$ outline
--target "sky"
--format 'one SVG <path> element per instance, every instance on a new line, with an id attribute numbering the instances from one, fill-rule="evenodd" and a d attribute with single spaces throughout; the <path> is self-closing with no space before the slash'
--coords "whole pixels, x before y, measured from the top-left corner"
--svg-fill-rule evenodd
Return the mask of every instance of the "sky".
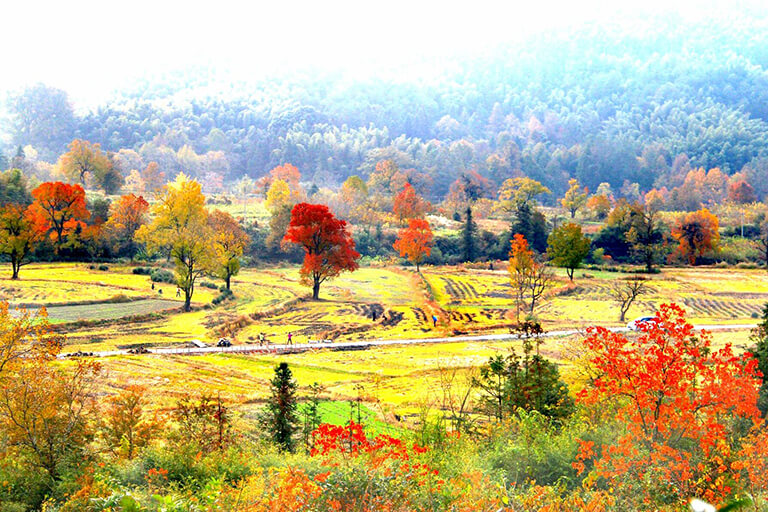
<path id="1" fill-rule="evenodd" d="M 215 68 L 241 80 L 311 67 L 362 76 L 399 69 L 414 73 L 414 63 L 449 63 L 452 59 L 480 54 L 490 48 L 568 26 L 591 24 L 614 24 L 620 19 L 640 19 L 652 13 L 671 12 L 693 21 L 700 16 L 718 16 L 723 9 L 760 5 L 760 1 L 674 0 L 612 1 L 590 0 L 529 0 L 442 2 L 413 0 L 367 1 L 252 1 L 210 0 L 204 3 L 169 0 L 89 0 L 49 1 L 30 0 L 3 5 L 3 44 L 0 55 L 3 69 L 0 91 L 16 90 L 30 83 L 41 82 L 67 90 L 76 105 L 94 105 L 108 98 L 111 91 L 128 86 L 139 77 L 148 78 L 169 71 L 198 67 Z"/>

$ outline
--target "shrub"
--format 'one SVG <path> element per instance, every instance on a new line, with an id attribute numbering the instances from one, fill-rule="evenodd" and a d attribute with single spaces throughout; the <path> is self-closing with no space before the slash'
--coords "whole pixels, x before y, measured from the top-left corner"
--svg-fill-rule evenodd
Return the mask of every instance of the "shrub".
<path id="1" fill-rule="evenodd" d="M 205 287 L 211 289 L 217 289 L 218 287 L 216 284 L 209 281 L 201 281 L 200 284 L 201 287 Z"/>
<path id="2" fill-rule="evenodd" d="M 161 269 L 155 269 L 151 271 L 150 277 L 153 282 L 158 282 L 174 284 L 177 282 L 173 273 L 167 270 Z"/>
<path id="3" fill-rule="evenodd" d="M 149 267 L 135 267 L 132 269 L 132 273 L 136 275 L 151 275 L 153 269 Z"/>
<path id="4" fill-rule="evenodd" d="M 103 264 L 98 266 L 98 270 L 103 271 L 108 271 L 109 269 L 108 265 L 105 265 Z"/>
<path id="5" fill-rule="evenodd" d="M 217 305 L 224 301 L 235 297 L 232 291 L 226 289 L 223 291 L 216 297 L 212 300 L 212 304 Z"/>

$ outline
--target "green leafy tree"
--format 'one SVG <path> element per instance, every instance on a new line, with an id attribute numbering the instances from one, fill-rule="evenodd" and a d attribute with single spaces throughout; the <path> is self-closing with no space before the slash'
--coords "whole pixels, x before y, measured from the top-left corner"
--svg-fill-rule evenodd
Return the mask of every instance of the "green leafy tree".
<path id="1" fill-rule="evenodd" d="M 539 354 L 542 330 L 537 322 L 524 322 L 518 326 L 518 332 L 523 342 L 523 353 L 522 358 L 515 353 L 505 357 L 501 353 L 491 357 L 487 363 L 480 368 L 480 376 L 474 381 L 481 393 L 482 404 L 487 415 L 501 421 L 521 410 L 538 412 L 545 416 L 556 419 L 564 419 L 571 415 L 575 409 L 574 401 L 570 394 L 567 386 L 560 377 L 558 366 Z"/>
<path id="2" fill-rule="evenodd" d="M 654 265 L 661 255 L 664 247 L 664 238 L 658 212 L 652 205 L 644 205 L 636 204 L 631 206 L 629 221 L 630 228 L 626 233 L 626 239 L 632 246 L 633 252 L 638 255 L 645 265 L 648 273 L 652 272 Z"/>
<path id="3" fill-rule="evenodd" d="M 582 232 L 581 226 L 573 223 L 570 223 L 556 227 L 552 232 L 548 238 L 548 246 L 547 253 L 553 265 L 566 269 L 567 275 L 572 282 L 574 273 L 589 253 L 590 247 L 590 240 Z"/>
<path id="4" fill-rule="evenodd" d="M 546 218 L 539 210 L 527 203 L 523 203 L 516 209 L 514 221 L 511 226 L 511 235 L 520 234 L 524 236 L 532 248 L 539 252 L 545 252 L 547 245 L 547 233 Z"/>
<path id="5" fill-rule="evenodd" d="M 27 180 L 21 170 L 13 168 L 1 173 L 0 174 L 0 206 L 12 203 L 27 206 L 32 202 L 32 198 L 28 186 Z"/>
<path id="6" fill-rule="evenodd" d="M 270 395 L 261 416 L 261 422 L 266 434 L 281 450 L 290 452 L 294 451 L 294 437 L 298 429 L 297 402 L 296 392 L 297 384 L 293 378 L 292 373 L 287 363 L 283 362 L 274 368 L 275 374 L 270 383 Z"/>

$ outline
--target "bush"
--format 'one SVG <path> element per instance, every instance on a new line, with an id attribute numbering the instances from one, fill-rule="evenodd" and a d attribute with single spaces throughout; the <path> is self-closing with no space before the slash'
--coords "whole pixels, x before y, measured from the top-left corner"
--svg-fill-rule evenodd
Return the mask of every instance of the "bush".
<path id="1" fill-rule="evenodd" d="M 109 269 L 108 265 L 103 265 L 103 264 L 98 266 L 98 270 L 103 271 L 108 271 Z"/>
<path id="2" fill-rule="evenodd" d="M 216 284 L 209 281 L 201 281 L 200 284 L 201 287 L 205 287 L 211 289 L 217 289 L 218 287 Z"/>
<path id="3" fill-rule="evenodd" d="M 175 284 L 176 280 L 173 273 L 167 270 L 161 269 L 155 269 L 151 271 L 150 277 L 153 282 L 157 282 Z"/>
<path id="4" fill-rule="evenodd" d="M 151 275 L 153 269 L 149 267 L 135 267 L 132 269 L 132 273 L 136 275 Z"/>
<path id="5" fill-rule="evenodd" d="M 217 305 L 226 300 L 228 300 L 234 298 L 234 295 L 232 291 L 226 289 L 223 291 L 216 297 L 212 300 L 212 304 Z"/>

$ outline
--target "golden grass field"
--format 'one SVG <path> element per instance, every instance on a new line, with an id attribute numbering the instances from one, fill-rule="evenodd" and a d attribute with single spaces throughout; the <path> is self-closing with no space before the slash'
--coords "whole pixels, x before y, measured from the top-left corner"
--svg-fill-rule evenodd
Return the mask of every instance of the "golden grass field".
<path id="1" fill-rule="evenodd" d="M 85 263 L 33 264 L 23 268 L 19 281 L 0 278 L 0 298 L 13 304 L 50 305 L 50 318 L 68 339 L 64 352 L 106 350 L 144 345 L 155 347 L 184 346 L 193 338 L 212 344 L 225 332 L 237 344 L 252 343 L 262 331 L 273 343 L 283 343 L 289 331 L 298 344 L 312 338 L 332 338 L 337 340 L 423 338 L 462 333 L 506 333 L 515 316 L 506 270 L 474 270 L 461 267 L 426 267 L 420 276 L 410 269 L 366 267 L 323 285 L 320 302 L 305 300 L 310 290 L 299 282 L 298 268 L 244 269 L 232 282 L 235 299 L 214 307 L 209 304 L 219 291 L 197 285 L 193 299 L 195 311 L 181 314 L 173 285 L 160 285 L 151 291 L 149 276 L 132 274 L 130 265 L 110 265 L 107 271 L 91 270 Z M 158 406 L 163 408 L 182 392 L 220 393 L 247 410 L 266 395 L 273 368 L 279 360 L 288 360 L 301 387 L 317 382 L 325 386 L 328 399 L 347 400 L 362 396 L 369 405 L 374 404 L 385 417 L 393 412 L 413 414 L 440 401 L 440 368 L 476 368 L 491 355 L 517 347 L 517 342 L 460 342 L 383 347 L 350 352 L 323 349 L 292 355 L 259 354 L 255 355 L 220 354 L 201 356 L 121 356 L 102 359 L 110 388 L 138 382 L 150 386 Z M 660 303 L 675 301 L 687 308 L 691 322 L 703 324 L 753 323 L 768 298 L 768 273 L 760 270 L 701 268 L 666 268 L 649 281 L 651 292 L 630 309 L 627 319 L 653 312 Z M 609 295 L 610 282 L 625 276 L 615 272 L 578 270 L 571 286 L 562 271 L 537 314 L 547 330 L 595 325 L 617 326 L 617 309 Z M 541 348 L 544 354 L 563 363 L 564 374 L 569 378 L 568 346 L 575 338 L 547 338 Z M 715 332 L 715 344 L 730 342 L 742 350 L 748 346 L 748 330 Z M 432 327 L 431 315 L 439 316 L 438 327 Z"/>

